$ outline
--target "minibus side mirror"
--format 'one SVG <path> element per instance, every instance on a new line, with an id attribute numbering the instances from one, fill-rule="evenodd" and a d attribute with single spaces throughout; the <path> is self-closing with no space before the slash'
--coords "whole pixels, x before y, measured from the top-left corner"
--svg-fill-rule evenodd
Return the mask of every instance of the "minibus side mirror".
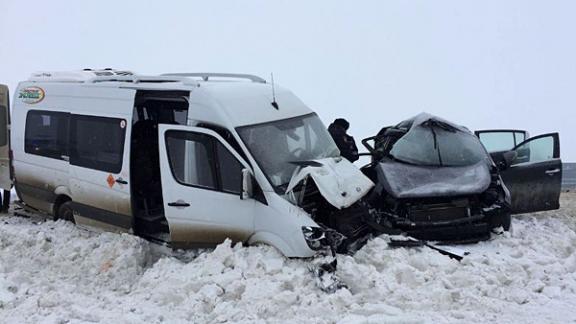
<path id="1" fill-rule="evenodd" d="M 253 186 L 254 178 L 252 174 L 249 169 L 245 168 L 243 169 L 242 170 L 242 177 L 241 190 L 240 197 L 242 200 L 249 199 L 253 197 Z"/>

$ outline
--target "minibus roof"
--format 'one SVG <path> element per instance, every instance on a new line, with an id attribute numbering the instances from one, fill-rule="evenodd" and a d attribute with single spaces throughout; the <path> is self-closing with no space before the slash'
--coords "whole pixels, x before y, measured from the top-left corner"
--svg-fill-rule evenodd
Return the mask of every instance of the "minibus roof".
<path id="1" fill-rule="evenodd" d="M 54 84 L 87 87 L 110 88 L 142 90 L 183 90 L 192 92 L 190 100 L 220 110 L 235 127 L 279 120 L 312 113 L 313 111 L 288 90 L 268 83 L 260 77 L 244 74 L 216 73 L 179 73 L 150 76 L 137 75 L 131 72 L 106 69 L 107 70 L 88 70 L 72 72 L 39 72 L 32 75 L 28 81 L 37 84 Z M 278 103 L 277 108 L 271 104 L 274 100 Z"/>

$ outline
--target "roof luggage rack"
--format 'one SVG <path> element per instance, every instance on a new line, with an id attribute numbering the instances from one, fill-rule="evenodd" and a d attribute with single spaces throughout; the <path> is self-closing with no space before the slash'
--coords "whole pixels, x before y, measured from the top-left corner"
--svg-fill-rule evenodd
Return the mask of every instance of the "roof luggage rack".
<path id="1" fill-rule="evenodd" d="M 123 71 L 108 69 L 97 70 L 93 69 L 85 69 L 80 71 L 45 71 L 33 73 L 30 77 L 29 81 L 58 82 L 88 82 L 95 78 L 106 78 L 129 77 L 133 77 L 134 73 L 127 71 Z"/>
<path id="2" fill-rule="evenodd" d="M 134 72 L 108 69 L 99 70 L 85 69 L 81 71 L 59 72 L 60 71 L 51 72 L 40 72 L 34 73 L 30 76 L 29 81 L 56 82 L 86 83 L 109 82 L 125 82 L 134 83 L 147 82 L 151 83 L 174 82 L 180 82 L 186 79 L 181 77 L 155 76 L 145 76 L 132 73 Z"/>
<path id="3" fill-rule="evenodd" d="M 196 85 L 198 80 L 190 79 L 193 77 L 208 81 L 212 78 L 228 78 L 245 79 L 259 83 L 266 83 L 266 80 L 258 76 L 246 74 L 220 73 L 173 73 L 163 74 L 159 76 L 146 76 L 134 74 L 133 72 L 123 70 L 103 69 L 85 69 L 80 71 L 46 71 L 34 73 L 30 76 L 29 81 L 38 82 L 60 82 L 83 83 L 112 82 L 123 82 L 136 83 L 147 82 L 151 83 L 172 82 L 182 82 L 187 83 L 194 82 Z"/>
<path id="4" fill-rule="evenodd" d="M 154 83 L 154 82 L 158 83 L 163 82 L 178 82 L 182 81 L 182 78 L 167 77 L 161 76 L 146 76 L 135 75 L 131 76 L 100 76 L 92 77 L 84 82 L 90 83 L 118 81 L 119 82 L 129 82 L 134 83 L 149 82 Z"/>
<path id="5" fill-rule="evenodd" d="M 203 81 L 209 81 L 210 78 L 230 78 L 247 79 L 253 82 L 262 83 L 266 83 L 266 80 L 260 77 L 254 75 L 246 74 L 221 73 L 168 73 L 166 74 L 162 74 L 162 76 L 186 77 L 197 77 L 202 78 Z"/>

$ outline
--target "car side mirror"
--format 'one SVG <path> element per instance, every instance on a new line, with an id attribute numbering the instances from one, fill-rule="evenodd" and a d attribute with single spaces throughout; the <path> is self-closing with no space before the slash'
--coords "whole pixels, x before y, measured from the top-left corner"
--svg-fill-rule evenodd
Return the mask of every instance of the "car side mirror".
<path id="1" fill-rule="evenodd" d="M 254 178 L 252 174 L 249 169 L 245 168 L 243 169 L 242 170 L 242 179 L 241 188 L 240 199 L 245 200 L 245 199 L 249 199 L 253 197 L 253 187 Z"/>
<path id="2" fill-rule="evenodd" d="M 502 154 L 503 163 L 504 165 L 499 169 L 505 169 L 510 167 L 516 158 L 518 153 L 515 151 L 507 151 Z"/>

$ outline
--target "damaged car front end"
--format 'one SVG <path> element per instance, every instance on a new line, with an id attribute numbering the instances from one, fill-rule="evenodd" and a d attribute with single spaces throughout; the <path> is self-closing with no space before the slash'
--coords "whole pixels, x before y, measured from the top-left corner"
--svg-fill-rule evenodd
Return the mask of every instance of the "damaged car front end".
<path id="1" fill-rule="evenodd" d="M 499 174 L 498 169 L 478 139 L 467 129 L 428 114 L 421 114 L 395 126 L 384 128 L 378 135 L 362 141 L 372 156 L 372 162 L 361 170 L 377 184 L 369 199 L 369 204 L 378 210 L 376 223 L 384 223 L 400 230 L 415 238 L 423 240 L 459 242 L 474 242 L 489 238 L 491 231 L 500 227 L 507 231 L 510 226 L 510 195 Z"/>

